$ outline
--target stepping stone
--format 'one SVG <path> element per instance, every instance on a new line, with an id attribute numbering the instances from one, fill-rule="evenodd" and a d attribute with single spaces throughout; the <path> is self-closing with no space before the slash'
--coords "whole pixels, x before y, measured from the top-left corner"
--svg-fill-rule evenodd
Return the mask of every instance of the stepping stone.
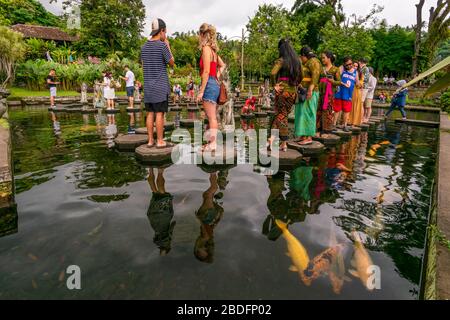
<path id="1" fill-rule="evenodd" d="M 120 110 L 116 109 L 111 109 L 113 110 L 105 110 L 106 114 L 116 114 L 120 113 Z"/>
<path id="2" fill-rule="evenodd" d="M 148 138 L 146 135 L 132 134 L 130 135 L 122 135 L 118 137 L 114 140 L 116 147 L 119 151 L 133 151 L 138 147 L 144 144 L 148 144 Z"/>
<path id="3" fill-rule="evenodd" d="M 22 102 L 20 101 L 8 101 L 8 106 L 12 107 L 13 106 L 21 106 L 22 104 Z"/>
<path id="4" fill-rule="evenodd" d="M 241 118 L 246 119 L 253 119 L 255 118 L 255 114 L 253 113 L 249 113 L 251 114 L 241 114 Z"/>
<path id="5" fill-rule="evenodd" d="M 278 155 L 274 154 L 273 156 L 278 159 L 280 167 L 283 168 L 290 168 L 295 167 L 300 163 L 302 159 L 302 154 L 298 151 L 293 149 L 289 149 L 285 152 L 279 151 Z M 260 152 L 260 156 L 268 157 L 271 156 L 272 152 L 267 150 L 261 150 Z"/>
<path id="6" fill-rule="evenodd" d="M 378 124 L 372 120 L 368 122 L 369 126 L 372 126 L 370 127 L 375 126 Z"/>
<path id="7" fill-rule="evenodd" d="M 348 137 L 352 136 L 352 132 L 351 131 L 347 132 L 346 132 L 341 129 L 338 129 L 333 131 L 333 134 L 337 135 L 341 137 Z"/>
<path id="8" fill-rule="evenodd" d="M 270 110 L 265 113 L 269 114 L 267 115 L 270 116 L 275 114 L 275 111 L 271 110 Z M 295 123 L 295 118 L 294 121 Z"/>
<path id="9" fill-rule="evenodd" d="M 126 108 L 126 112 L 131 113 L 137 113 L 142 111 L 141 108 Z"/>
<path id="10" fill-rule="evenodd" d="M 169 107 L 169 112 L 181 112 L 182 110 L 182 108 L 180 107 L 171 107 L 170 109 Z"/>
<path id="11" fill-rule="evenodd" d="M 375 122 L 373 123 L 379 124 L 382 120 L 378 118 L 370 118 L 370 122 Z"/>
<path id="12" fill-rule="evenodd" d="M 290 116 L 288 120 L 290 124 L 291 123 L 295 123 L 295 117 Z"/>
<path id="13" fill-rule="evenodd" d="M 137 159 L 143 163 L 156 164 L 172 162 L 172 153 L 177 147 L 163 148 L 165 149 L 159 149 L 155 147 L 149 149 L 146 144 L 137 147 L 135 151 Z"/>
<path id="14" fill-rule="evenodd" d="M 50 108 L 49 106 L 48 111 L 57 113 L 66 112 L 66 109 L 64 108 L 59 107 L 57 108 Z"/>
<path id="15" fill-rule="evenodd" d="M 355 134 L 360 134 L 362 130 L 361 127 L 355 126 L 353 126 L 349 128 L 352 133 Z"/>
<path id="16" fill-rule="evenodd" d="M 292 141 L 288 142 L 288 148 L 293 149 L 301 152 L 303 156 L 314 156 L 320 154 L 325 150 L 325 146 L 321 143 L 317 141 L 313 141 L 312 144 L 306 145 L 300 145 L 295 142 Z"/>
<path id="17" fill-rule="evenodd" d="M 429 121 L 417 120 L 413 120 L 405 119 L 407 120 L 401 119 L 395 119 L 395 122 L 398 123 L 404 123 L 409 125 L 418 126 L 429 127 L 434 128 L 438 128 L 440 127 L 440 123 L 439 122 Z"/>
<path id="18" fill-rule="evenodd" d="M 319 137 L 313 137 L 313 140 L 320 142 L 326 145 L 334 145 L 338 143 L 341 139 L 338 135 L 332 134 L 323 134 Z"/>
<path id="19" fill-rule="evenodd" d="M 194 124 L 197 123 L 201 124 L 202 122 L 199 120 L 187 119 L 184 119 L 180 120 L 180 126 L 184 128 L 192 128 L 196 125 Z"/>
<path id="20" fill-rule="evenodd" d="M 227 162 L 232 162 L 233 166 L 236 164 L 237 156 L 237 152 L 235 148 L 233 147 L 232 149 L 228 148 L 224 148 L 218 149 L 214 152 L 213 153 L 209 152 L 204 152 L 203 154 L 200 148 L 197 152 L 197 156 L 202 157 L 202 165 L 205 166 L 221 167 L 225 166 L 229 166 L 231 164 L 227 164 Z M 211 161 L 216 161 L 221 158 L 223 163 L 217 163 L 207 164 L 213 162 Z"/>
<path id="21" fill-rule="evenodd" d="M 254 113 L 256 117 L 260 118 L 267 117 L 267 113 L 263 112 L 256 112 Z"/>
<path id="22" fill-rule="evenodd" d="M 241 116 L 238 114 L 234 114 L 234 119 L 241 119 Z"/>
<path id="23" fill-rule="evenodd" d="M 189 112 L 197 112 L 201 110 L 197 107 L 188 107 L 187 110 Z"/>

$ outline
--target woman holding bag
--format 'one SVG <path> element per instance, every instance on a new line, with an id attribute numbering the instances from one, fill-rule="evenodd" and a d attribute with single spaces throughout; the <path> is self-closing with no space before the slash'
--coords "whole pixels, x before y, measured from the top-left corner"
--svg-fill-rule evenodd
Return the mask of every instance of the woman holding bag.
<path id="1" fill-rule="evenodd" d="M 199 46 L 202 51 L 202 55 L 200 61 L 200 72 L 202 81 L 198 96 L 197 97 L 197 102 L 202 102 L 204 109 L 209 121 L 209 129 L 210 133 L 209 142 L 201 148 L 203 152 L 214 152 L 217 147 L 217 138 L 218 124 L 216 112 L 220 91 L 219 79 L 226 66 L 217 53 L 219 50 L 217 42 L 217 35 L 216 28 L 209 24 L 205 23 L 200 26 L 199 35 Z"/>
<path id="2" fill-rule="evenodd" d="M 288 118 L 297 98 L 297 88 L 302 79 L 302 70 L 300 61 L 294 49 L 288 40 L 283 39 L 280 40 L 278 45 L 279 51 L 279 58 L 276 62 L 271 73 L 271 81 L 275 91 L 275 113 L 271 121 L 271 130 L 278 129 L 281 143 L 280 144 L 280 150 L 286 152 L 288 148 L 287 145 L 287 141 L 289 137 L 288 122 Z M 268 142 L 268 150 L 271 151 L 275 137 L 271 136 Z"/>

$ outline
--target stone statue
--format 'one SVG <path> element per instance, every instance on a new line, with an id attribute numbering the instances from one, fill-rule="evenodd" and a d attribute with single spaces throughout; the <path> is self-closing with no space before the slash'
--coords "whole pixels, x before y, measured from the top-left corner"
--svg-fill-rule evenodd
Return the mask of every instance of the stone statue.
<path id="1" fill-rule="evenodd" d="M 83 104 L 87 104 L 88 103 L 87 94 L 88 87 L 86 83 L 83 82 L 81 86 L 81 101 L 79 101 Z"/>

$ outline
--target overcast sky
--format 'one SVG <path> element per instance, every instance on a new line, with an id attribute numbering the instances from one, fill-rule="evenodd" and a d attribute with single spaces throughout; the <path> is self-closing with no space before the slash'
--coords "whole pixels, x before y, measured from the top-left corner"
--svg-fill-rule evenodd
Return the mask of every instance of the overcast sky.
<path id="1" fill-rule="evenodd" d="M 246 25 L 249 17 L 253 16 L 259 4 L 267 3 L 278 4 L 282 3 L 286 8 L 290 9 L 296 0 L 206 0 L 167 0 L 159 1 L 143 0 L 147 8 L 148 21 L 156 17 L 162 18 L 167 23 L 169 33 L 197 30 L 201 23 L 206 22 L 213 24 L 217 27 L 218 31 L 229 37 L 238 36 L 241 34 L 241 29 Z M 375 3 L 384 6 L 384 10 L 378 17 L 387 19 L 390 25 L 398 24 L 404 26 L 413 26 L 416 22 L 416 11 L 415 4 L 419 0 L 343 0 L 344 10 L 347 14 L 355 13 L 358 15 L 363 15 L 367 14 Z M 48 9 L 57 14 L 62 12 L 59 1 L 59 5 L 49 4 L 49 0 L 39 0 Z M 436 4 L 436 0 L 426 0 L 424 8 L 424 21 L 428 20 L 430 7 Z M 146 23 L 145 34 L 149 33 L 149 27 L 150 23 Z"/>

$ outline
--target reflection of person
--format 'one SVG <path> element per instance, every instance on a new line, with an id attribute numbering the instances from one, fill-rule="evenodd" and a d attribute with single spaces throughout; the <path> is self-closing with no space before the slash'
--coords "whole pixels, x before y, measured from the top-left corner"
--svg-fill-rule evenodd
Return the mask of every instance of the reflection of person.
<path id="1" fill-rule="evenodd" d="M 213 262 L 214 254 L 214 230 L 222 218 L 224 211 L 223 207 L 218 203 L 216 193 L 219 189 L 219 179 L 217 173 L 210 173 L 210 187 L 203 193 L 203 203 L 196 213 L 196 218 L 201 222 L 200 234 L 195 243 L 194 254 L 197 259 L 202 262 L 211 263 Z"/>
<path id="2" fill-rule="evenodd" d="M 174 228 L 177 222 L 172 220 L 174 216 L 173 201 L 173 196 L 165 191 L 164 169 L 160 168 L 158 170 L 157 178 L 154 174 L 154 168 L 150 168 L 149 173 L 148 181 L 153 194 L 147 214 L 150 223 L 155 233 L 153 240 L 158 247 L 162 256 L 167 255 L 171 249 L 171 244 Z"/>
<path id="3" fill-rule="evenodd" d="M 270 213 L 264 222 L 262 232 L 270 241 L 276 241 L 281 236 L 282 232 L 280 228 L 276 225 L 275 220 L 279 220 L 289 225 L 299 222 L 303 222 L 305 220 L 307 212 L 305 202 L 294 189 L 293 193 L 288 191 L 286 181 L 287 177 L 286 173 L 281 172 L 274 176 L 268 176 L 267 179 L 270 191 L 270 195 L 267 201 L 267 206 L 270 212 Z"/>
<path id="4" fill-rule="evenodd" d="M 118 129 L 117 131 L 117 126 L 115 120 L 115 115 L 109 115 L 107 116 L 108 124 L 105 129 L 105 134 L 107 141 L 107 145 L 109 148 L 113 148 L 115 145 L 115 144 L 114 140 L 117 135 Z"/>
<path id="5" fill-rule="evenodd" d="M 62 132 L 61 131 L 60 123 L 57 118 L 56 114 L 53 112 L 51 112 L 51 115 L 53 124 L 53 128 L 55 136 L 58 137 L 60 136 Z"/>

